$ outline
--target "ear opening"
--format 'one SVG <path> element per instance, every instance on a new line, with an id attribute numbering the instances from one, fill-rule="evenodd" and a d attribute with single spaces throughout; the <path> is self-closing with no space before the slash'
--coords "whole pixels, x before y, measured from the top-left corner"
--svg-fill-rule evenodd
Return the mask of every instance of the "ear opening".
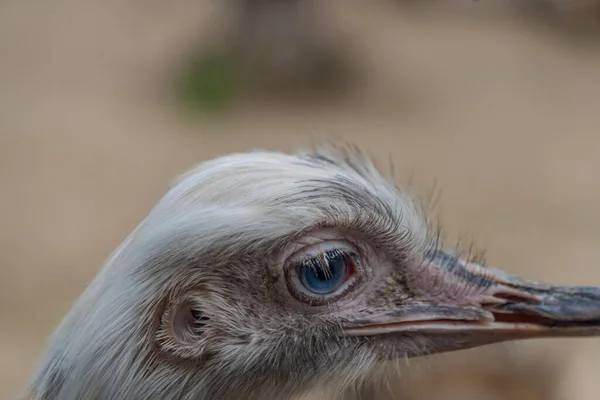
<path id="1" fill-rule="evenodd" d="M 201 303 L 201 299 L 199 295 L 195 294 L 186 296 L 182 299 L 167 305 L 161 318 L 161 323 L 156 336 L 158 344 L 162 350 L 183 358 L 194 358 L 202 355 L 205 332 L 209 329 L 211 320 L 210 317 Z"/>
<path id="2" fill-rule="evenodd" d="M 177 337 L 181 338 L 200 337 L 205 331 L 210 321 L 210 319 L 200 307 L 192 301 L 187 300 L 178 306 L 174 313 L 172 324 L 173 332 Z"/>

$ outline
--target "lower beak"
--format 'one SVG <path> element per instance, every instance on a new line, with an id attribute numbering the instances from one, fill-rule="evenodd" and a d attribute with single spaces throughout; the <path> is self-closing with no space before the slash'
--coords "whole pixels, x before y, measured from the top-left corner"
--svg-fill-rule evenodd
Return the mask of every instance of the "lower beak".
<path id="1" fill-rule="evenodd" d="M 423 289 L 408 302 L 396 302 L 392 310 L 374 314 L 355 322 L 349 321 L 344 327 L 344 334 L 348 336 L 397 335 L 408 336 L 417 336 L 421 339 L 430 339 L 427 351 L 431 353 L 462 349 L 509 340 L 550 337 L 600 336 L 600 287 L 555 286 L 527 280 L 497 270 L 461 260 L 444 252 L 438 251 L 431 254 L 422 273 L 412 283 Z M 427 289 L 433 290 L 433 284 L 427 284 L 427 276 L 436 275 L 434 280 L 443 284 L 437 284 L 435 294 Z"/>

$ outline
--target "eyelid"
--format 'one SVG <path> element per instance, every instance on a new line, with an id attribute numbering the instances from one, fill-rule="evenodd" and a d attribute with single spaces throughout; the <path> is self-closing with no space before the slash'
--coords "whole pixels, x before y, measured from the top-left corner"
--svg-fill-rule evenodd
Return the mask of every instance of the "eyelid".
<path id="1" fill-rule="evenodd" d="M 330 240 L 321 242 L 308 246 L 304 247 L 289 257 L 287 263 L 290 264 L 297 264 L 315 257 L 318 256 L 324 252 L 332 250 L 347 250 L 352 252 L 357 253 L 357 249 L 347 241 L 339 240 Z"/>

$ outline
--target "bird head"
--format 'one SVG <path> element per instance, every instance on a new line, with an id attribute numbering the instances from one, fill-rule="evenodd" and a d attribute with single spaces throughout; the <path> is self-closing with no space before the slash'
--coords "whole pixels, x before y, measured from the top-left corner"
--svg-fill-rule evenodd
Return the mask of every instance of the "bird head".
<path id="1" fill-rule="evenodd" d="M 31 387 L 33 399 L 126 399 L 167 398 L 171 399 L 290 398 L 316 387 L 348 388 L 372 375 L 382 362 L 474 347 L 509 340 L 543 337 L 600 335 L 600 288 L 562 287 L 528 281 L 488 267 L 442 249 L 421 205 L 379 172 L 369 158 L 351 146 L 291 154 L 256 152 L 228 155 L 204 163 L 180 177 L 147 216 L 112 255 L 54 333 Z"/>

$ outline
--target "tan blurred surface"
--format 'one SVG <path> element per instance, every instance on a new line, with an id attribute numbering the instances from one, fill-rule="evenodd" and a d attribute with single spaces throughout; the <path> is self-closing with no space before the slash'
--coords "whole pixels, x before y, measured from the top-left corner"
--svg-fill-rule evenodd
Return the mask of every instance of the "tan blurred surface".
<path id="1" fill-rule="evenodd" d="M 552 282 L 600 284 L 598 252 L 600 229 L 600 49 L 575 45 L 504 18 L 404 14 L 389 2 L 331 1 L 331 16 L 352 42 L 367 74 L 353 96 L 340 104 L 290 107 L 250 104 L 222 117 L 185 120 L 173 110 L 162 92 L 172 64 L 202 37 L 211 36 L 221 9 L 209 0 L 79 2 L 74 0 L 35 2 L 11 0 L 0 3 L 0 320 L 0 399 L 14 398 L 30 374 L 46 338 L 104 260 L 161 196 L 171 178 L 195 163 L 223 153 L 259 147 L 291 149 L 316 137 L 339 137 L 354 141 L 386 162 L 391 153 L 400 178 L 414 177 L 415 189 L 425 195 L 435 180 L 442 191 L 440 212 L 446 231 L 453 236 L 465 234 L 487 249 L 489 264 Z M 600 340 L 574 341 L 545 341 L 525 344 L 510 352 L 513 359 L 553 355 L 564 368 L 557 383 L 558 400 L 597 400 L 600 387 Z M 468 397 L 448 386 L 447 397 L 409 397 L 428 399 L 484 399 L 478 395 Z M 502 364 L 502 360 L 476 358 L 466 364 Z"/>

